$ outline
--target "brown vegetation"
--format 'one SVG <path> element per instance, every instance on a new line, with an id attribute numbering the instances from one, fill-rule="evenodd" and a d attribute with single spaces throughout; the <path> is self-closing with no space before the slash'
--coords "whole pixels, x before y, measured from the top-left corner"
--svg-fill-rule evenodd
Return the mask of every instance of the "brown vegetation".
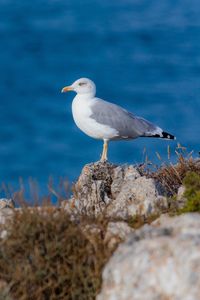
<path id="1" fill-rule="evenodd" d="M 50 206 L 28 208 L 24 198 L 23 188 L 17 195 L 18 202 L 24 207 L 14 211 L 13 216 L 4 226 L 7 233 L 6 238 L 0 239 L 0 299 L 11 300 L 15 299 L 48 300 L 71 299 L 75 300 L 94 299 L 100 290 L 101 282 L 102 270 L 108 260 L 117 246 L 121 242 L 120 237 L 112 249 L 108 246 L 108 242 L 105 238 L 109 221 L 116 222 L 120 220 L 109 219 L 104 216 L 93 218 L 81 215 L 77 215 L 73 218 L 62 209 Z M 185 184 L 186 188 L 185 196 L 188 201 L 182 211 L 176 209 L 176 206 L 172 205 L 167 212 L 175 214 L 190 211 L 200 211 L 200 159 L 186 158 L 179 154 L 178 161 L 176 164 L 163 165 L 154 171 L 143 166 L 138 167 L 139 172 L 160 182 L 169 197 L 175 196 L 181 184 Z M 126 221 L 133 228 L 138 228 L 145 224 L 149 224 L 159 216 L 153 215 L 147 218 L 140 216 L 136 216 Z M 54 189 L 52 184 L 50 187 L 51 194 L 57 197 L 59 201 L 63 198 Z M 34 194 L 34 198 L 38 201 L 38 195 Z M 50 199 L 50 195 L 46 200 L 45 205 Z M 172 197 L 170 202 L 177 201 Z"/>
<path id="2" fill-rule="evenodd" d="M 200 175 L 200 159 L 195 159 L 191 156 L 189 155 L 185 156 L 177 153 L 177 163 L 174 164 L 170 163 L 168 164 L 164 163 L 159 166 L 160 167 L 155 166 L 154 169 L 153 168 L 148 166 L 148 162 L 147 164 L 140 165 L 138 169 L 141 174 L 147 176 L 147 177 L 156 179 L 162 185 L 166 192 L 167 196 L 173 196 L 177 193 L 178 189 L 184 182 L 183 180 L 188 172 L 194 172 Z"/>
<path id="3" fill-rule="evenodd" d="M 79 219 L 79 223 L 70 221 L 69 217 L 64 210 L 60 210 L 51 208 L 43 208 L 43 210 L 31 209 L 26 209 L 16 212 L 10 223 L 5 226 L 8 233 L 7 238 L 0 241 L 0 280 L 7 283 L 6 288 L 9 295 L 14 299 L 29 299 L 33 300 L 54 299 L 94 299 L 101 286 L 101 275 L 102 269 L 111 254 L 104 241 L 104 234 L 106 230 L 107 222 L 102 219 L 95 222 L 98 229 L 93 232 L 90 230 L 83 230 L 88 223 L 92 222 L 92 220 Z M 1 293 L 5 292 L 5 288 Z"/>

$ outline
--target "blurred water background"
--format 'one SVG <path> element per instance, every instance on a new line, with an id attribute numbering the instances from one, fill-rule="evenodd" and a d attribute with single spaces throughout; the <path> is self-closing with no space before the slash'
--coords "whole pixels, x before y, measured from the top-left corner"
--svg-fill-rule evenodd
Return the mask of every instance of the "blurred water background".
<path id="1" fill-rule="evenodd" d="M 59 93 L 62 87 L 81 77 L 88 77 L 95 81 L 99 97 L 112 101 L 156 123 L 166 130 L 177 136 L 177 141 L 187 147 L 188 151 L 194 150 L 195 156 L 200 149 L 199 144 L 200 122 L 200 4 L 199 0 L 108 0 L 42 0 L 28 1 L 0 0 L 0 172 L 0 181 L 12 186 L 15 191 L 21 176 L 26 183 L 30 177 L 38 179 L 41 194 L 46 192 L 48 179 L 51 174 L 56 181 L 61 177 L 68 178 L 70 182 L 75 181 L 84 164 L 100 159 L 102 143 L 86 136 L 76 128 L 71 115 L 71 103 L 74 93 L 64 94 Z M 167 145 L 171 144 L 172 154 L 171 159 L 174 159 L 173 153 L 177 143 L 153 139 L 139 139 L 131 142 L 117 142 L 110 145 L 110 161 L 118 163 L 140 163 L 144 160 L 143 150 L 145 146 L 149 157 L 153 162 L 159 163 L 154 151 L 159 152 L 163 160 L 167 159 Z"/>

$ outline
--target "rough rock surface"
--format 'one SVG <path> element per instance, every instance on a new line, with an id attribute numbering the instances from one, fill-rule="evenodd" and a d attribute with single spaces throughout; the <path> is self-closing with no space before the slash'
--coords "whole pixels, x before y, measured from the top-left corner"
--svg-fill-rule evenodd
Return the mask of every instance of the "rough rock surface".
<path id="1" fill-rule="evenodd" d="M 13 214 L 14 210 L 10 208 L 6 208 L 8 207 L 1 209 L 0 210 L 0 224 L 5 224 L 7 219 L 13 216 Z"/>
<path id="2" fill-rule="evenodd" d="M 168 204 L 161 186 L 153 179 L 142 176 L 134 166 L 118 166 L 105 162 L 97 162 L 85 166 L 77 182 L 74 186 L 73 193 L 73 197 L 68 201 L 64 201 L 63 205 L 68 211 L 79 212 L 97 216 L 98 214 L 105 213 L 111 217 L 125 219 L 138 214 L 146 216 L 153 214 L 159 213 L 168 207 Z"/>
<path id="3" fill-rule="evenodd" d="M 107 207 L 107 213 L 109 216 L 113 216 L 126 219 L 129 217 L 136 215 L 142 215 L 147 216 L 151 214 L 156 214 L 161 212 L 168 207 L 167 199 L 161 195 L 162 191 L 161 187 L 156 183 L 154 179 L 148 178 L 143 176 L 132 180 L 125 180 L 121 188 L 121 190 L 114 201 Z"/>
<path id="4" fill-rule="evenodd" d="M 5 238 L 7 235 L 6 225 L 6 221 L 11 218 L 12 218 L 14 210 L 10 208 L 6 207 L 5 208 L 1 208 L 0 211 L 0 238 Z"/>
<path id="5" fill-rule="evenodd" d="M 6 208 L 13 208 L 15 207 L 15 203 L 13 199 L 1 198 L 0 201 L 0 210 Z"/>
<path id="6" fill-rule="evenodd" d="M 147 225 L 131 234 L 126 242 L 120 245 L 106 266 L 103 273 L 103 284 L 101 293 L 98 295 L 97 300 L 163 300 L 167 299 L 174 300 L 195 300 L 199 299 L 200 291 L 200 235 L 199 231 L 200 225 L 200 214 L 194 214 L 190 213 L 174 217 L 164 216 L 154 222 L 151 226 Z"/>
<path id="7" fill-rule="evenodd" d="M 184 185 L 181 185 L 178 190 L 177 197 L 177 202 L 176 200 L 178 207 L 179 208 L 183 208 L 185 205 L 187 201 L 187 200 L 184 195 L 184 194 L 186 190 L 186 189 Z"/>
<path id="8" fill-rule="evenodd" d="M 94 223 L 90 224 L 86 224 L 83 228 L 82 226 L 82 230 L 85 235 L 92 234 L 101 234 L 104 240 L 105 245 L 111 250 L 114 250 L 116 247 L 120 242 L 124 242 L 128 237 L 130 233 L 134 232 L 134 229 L 129 226 L 126 222 L 122 221 L 118 221 L 116 222 L 108 222 L 106 230 L 102 232 L 102 228 L 97 224 Z"/>
<path id="9" fill-rule="evenodd" d="M 122 221 L 117 221 L 119 222 L 109 222 L 107 228 L 105 236 L 105 243 L 107 243 L 108 248 L 111 249 L 115 249 L 116 245 L 120 242 L 125 241 L 128 237 L 130 233 L 134 232 L 134 229 L 130 227 L 127 223 Z"/>

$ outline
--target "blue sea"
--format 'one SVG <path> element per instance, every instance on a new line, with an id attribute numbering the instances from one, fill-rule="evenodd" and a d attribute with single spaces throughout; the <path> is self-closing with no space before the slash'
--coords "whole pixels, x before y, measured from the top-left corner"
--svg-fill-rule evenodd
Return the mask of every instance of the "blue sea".
<path id="1" fill-rule="evenodd" d="M 159 153 L 163 161 L 167 160 L 167 145 L 171 147 L 171 161 L 175 160 L 175 151 L 178 143 L 186 147 L 188 152 L 194 150 L 194 157 L 199 153 L 200 117 L 200 0 L 106 0 L 42 0 L 28 1 L 0 0 L 0 173 L 0 182 L 16 191 L 22 179 L 26 187 L 30 178 L 38 182 L 41 194 L 47 193 L 47 185 L 50 175 L 57 183 L 61 177 L 74 183 L 84 164 L 99 160 L 102 148 L 102 142 L 86 136 L 74 124 L 71 112 L 71 102 L 75 95 L 71 93 L 65 94 L 60 93 L 62 87 L 81 77 L 88 77 L 97 83 L 97 96 L 120 105 L 133 112 L 157 124 L 177 137 L 177 142 L 154 139 L 139 139 L 127 142 L 114 142 L 109 145 L 109 160 L 117 164 L 131 163 L 142 163 L 146 154 L 153 163 L 158 164 L 159 160 L 155 152 Z"/>

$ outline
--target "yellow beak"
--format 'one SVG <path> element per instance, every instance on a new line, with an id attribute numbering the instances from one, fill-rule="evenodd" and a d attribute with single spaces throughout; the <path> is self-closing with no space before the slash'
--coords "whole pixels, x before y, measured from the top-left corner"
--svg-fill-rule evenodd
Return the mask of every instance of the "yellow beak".
<path id="1" fill-rule="evenodd" d="M 72 86 L 68 86 L 64 87 L 61 91 L 61 93 L 72 91 L 73 91 L 73 90 Z"/>

